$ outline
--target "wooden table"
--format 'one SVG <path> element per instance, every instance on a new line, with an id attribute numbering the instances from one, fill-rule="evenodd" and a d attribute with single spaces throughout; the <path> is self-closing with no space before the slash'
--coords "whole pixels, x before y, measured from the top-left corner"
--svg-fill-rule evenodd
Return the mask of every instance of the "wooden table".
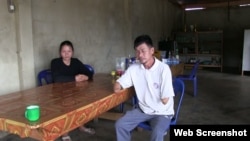
<path id="1" fill-rule="evenodd" d="M 113 84 L 114 80 L 112 80 L 111 76 L 107 74 L 95 74 L 93 81 L 87 82 L 79 82 L 59 83 L 47 85 L 6 95 L 0 96 L 0 130 L 7 131 L 11 133 L 17 134 L 21 137 L 29 137 L 45 141 L 50 141 L 54 140 L 63 134 L 70 131 L 95 118 L 132 97 L 135 92 L 133 88 L 126 89 L 118 94 L 113 93 Z M 35 122 L 30 122 L 23 117 L 26 106 L 33 104 L 38 104 L 41 108 L 41 118 Z"/>
<path id="2" fill-rule="evenodd" d="M 183 74 L 184 70 L 184 63 L 178 63 L 180 64 L 170 65 L 171 73 L 172 71 L 172 76 L 174 77 L 178 75 Z"/>

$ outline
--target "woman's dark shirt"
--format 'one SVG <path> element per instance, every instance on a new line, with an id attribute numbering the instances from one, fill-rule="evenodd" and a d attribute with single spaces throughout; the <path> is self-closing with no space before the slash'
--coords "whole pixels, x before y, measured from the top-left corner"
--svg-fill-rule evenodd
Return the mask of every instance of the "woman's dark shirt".
<path id="1" fill-rule="evenodd" d="M 53 82 L 68 82 L 75 81 L 75 75 L 79 74 L 83 74 L 89 77 L 89 79 L 90 81 L 93 77 L 93 72 L 90 71 L 81 61 L 76 58 L 71 58 L 71 61 L 69 66 L 65 65 L 63 62 L 62 58 L 56 58 L 51 61 L 51 67 Z"/>

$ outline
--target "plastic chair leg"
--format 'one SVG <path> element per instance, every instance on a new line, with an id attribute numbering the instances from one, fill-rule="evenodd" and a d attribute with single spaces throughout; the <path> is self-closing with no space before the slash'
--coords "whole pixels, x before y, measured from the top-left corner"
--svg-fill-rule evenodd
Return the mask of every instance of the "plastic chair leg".
<path id="1" fill-rule="evenodd" d="M 122 114 L 124 111 L 124 103 L 122 103 L 119 105 L 119 109 Z"/>
<path id="2" fill-rule="evenodd" d="M 132 101 L 133 107 L 136 108 L 138 107 L 138 101 L 136 96 L 133 96 Z"/>
<path id="3" fill-rule="evenodd" d="M 198 95 L 197 94 L 197 81 L 196 76 L 193 80 L 194 90 L 194 96 Z"/>

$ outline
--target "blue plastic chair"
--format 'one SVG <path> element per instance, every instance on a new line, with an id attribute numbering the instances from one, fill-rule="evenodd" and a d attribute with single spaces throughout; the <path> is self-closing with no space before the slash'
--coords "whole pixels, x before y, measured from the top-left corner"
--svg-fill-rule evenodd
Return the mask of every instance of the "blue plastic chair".
<path id="1" fill-rule="evenodd" d="M 53 83 L 52 74 L 51 70 L 49 69 L 44 69 L 46 70 L 42 70 L 42 71 L 38 73 L 38 85 L 41 86 L 47 84 Z M 91 65 L 87 64 L 83 64 L 94 74 L 95 73 L 94 69 Z M 46 83 L 43 83 L 44 82 Z"/>
<path id="2" fill-rule="evenodd" d="M 119 106 L 119 110 L 122 114 L 124 111 L 124 104 L 126 103 L 121 103 Z M 137 100 L 136 96 L 133 96 L 132 99 L 132 105 L 135 105 L 136 105 L 137 101 Z M 134 106 L 134 107 L 135 107 L 136 106 Z"/>
<path id="3" fill-rule="evenodd" d="M 171 121 L 170 125 L 176 125 L 178 118 L 180 110 L 184 95 L 185 89 L 185 85 L 183 81 L 183 80 L 176 78 L 173 81 L 173 85 L 175 96 L 174 100 L 175 106 L 175 114 L 171 120 Z M 152 129 L 148 121 L 140 123 L 137 127 L 147 130 L 151 131 Z M 168 126 L 166 129 L 166 133 L 167 131 L 168 130 L 170 126 Z"/>
<path id="4" fill-rule="evenodd" d="M 45 84 L 49 84 L 53 82 L 52 79 L 52 73 L 50 69 L 46 69 L 41 71 L 38 73 L 38 86 L 41 86 Z M 46 83 L 43 83 L 44 82 Z"/>
<path id="5" fill-rule="evenodd" d="M 175 77 L 181 79 L 185 81 L 187 80 L 189 81 L 193 81 L 193 86 L 194 96 L 198 95 L 197 94 L 197 72 L 200 61 L 201 60 L 197 60 L 193 67 L 191 72 L 190 74 L 178 75 Z"/>
<path id="6" fill-rule="evenodd" d="M 87 64 L 84 64 L 94 75 L 95 73 L 94 69 L 91 65 Z"/>

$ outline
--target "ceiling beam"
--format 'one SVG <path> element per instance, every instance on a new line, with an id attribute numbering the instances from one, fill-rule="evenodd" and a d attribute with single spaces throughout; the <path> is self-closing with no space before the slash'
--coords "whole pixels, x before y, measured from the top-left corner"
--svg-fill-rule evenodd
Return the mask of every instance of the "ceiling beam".
<path id="1" fill-rule="evenodd" d="M 218 7 L 228 7 L 228 1 L 223 1 L 225 2 L 210 3 L 202 3 L 198 4 L 200 3 L 194 4 L 184 4 L 181 6 L 184 10 L 186 8 L 201 7 L 209 8 Z M 235 1 L 235 0 L 234 1 L 230 0 L 232 1 L 229 0 L 229 5 L 232 6 L 238 6 L 242 4 L 250 4 L 250 0 L 239 0 Z"/>

